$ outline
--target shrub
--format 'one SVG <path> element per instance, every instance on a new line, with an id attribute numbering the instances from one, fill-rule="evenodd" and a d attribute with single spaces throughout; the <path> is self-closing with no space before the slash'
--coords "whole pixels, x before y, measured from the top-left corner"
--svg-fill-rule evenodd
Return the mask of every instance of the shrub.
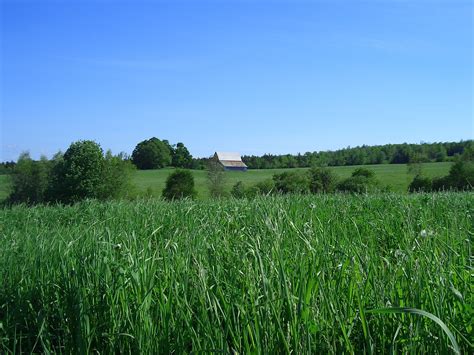
<path id="1" fill-rule="evenodd" d="M 421 175 L 416 175 L 413 180 L 410 184 L 408 188 L 409 192 L 428 192 L 432 191 L 433 187 L 433 183 L 431 179 L 429 177 L 425 177 Z"/>
<path id="2" fill-rule="evenodd" d="M 336 185 L 337 179 L 334 173 L 327 168 L 316 167 L 318 168 L 313 168 L 309 170 L 309 189 L 311 193 L 326 193 L 333 192 Z"/>
<path id="3" fill-rule="evenodd" d="M 448 177 L 450 183 L 450 187 L 457 190 L 469 190 L 473 189 L 474 185 L 474 161 L 466 160 L 461 159 L 454 164 L 451 168 Z"/>
<path id="4" fill-rule="evenodd" d="M 238 181 L 237 183 L 233 185 L 231 192 L 231 195 L 235 198 L 244 198 L 246 195 L 246 190 L 244 185 L 242 181 Z"/>
<path id="5" fill-rule="evenodd" d="M 275 184 L 275 189 L 279 192 L 284 194 L 291 193 L 296 193 L 303 194 L 309 192 L 309 188 L 308 177 L 305 175 L 294 172 L 283 172 L 285 173 L 277 174 L 273 175 L 273 179 Z"/>
<path id="6" fill-rule="evenodd" d="M 194 178 L 192 174 L 189 170 L 176 170 L 168 176 L 166 183 L 165 189 L 163 191 L 163 197 L 168 200 L 173 200 L 185 198 L 194 198 L 197 194 L 194 188 Z"/>
<path id="7" fill-rule="evenodd" d="M 214 159 L 208 160 L 207 169 L 207 176 L 210 196 L 214 198 L 218 198 L 224 196 L 225 194 L 224 188 L 225 184 L 226 177 L 225 172 L 222 166 L 219 162 Z"/>
<path id="8" fill-rule="evenodd" d="M 373 192 L 380 189 L 379 183 L 375 177 L 375 173 L 373 171 L 363 168 L 357 168 L 350 177 L 340 182 L 336 187 L 337 190 L 342 192 L 361 193 Z"/>

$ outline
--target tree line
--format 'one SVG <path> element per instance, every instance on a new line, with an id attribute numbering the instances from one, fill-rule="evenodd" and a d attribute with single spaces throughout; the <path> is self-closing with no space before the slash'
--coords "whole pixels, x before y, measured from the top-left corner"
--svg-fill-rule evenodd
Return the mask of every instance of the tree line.
<path id="1" fill-rule="evenodd" d="M 362 165 L 385 164 L 406 164 L 412 162 L 437 162 L 452 161 L 456 155 L 461 155 L 464 151 L 473 141 L 471 140 L 456 142 L 432 143 L 410 144 L 389 144 L 377 146 L 364 146 L 350 148 L 350 147 L 334 151 L 307 152 L 303 154 L 291 155 L 292 154 L 278 155 L 266 154 L 262 156 L 251 155 L 242 157 L 242 159 L 249 169 L 299 168 L 317 166 L 341 166 Z"/>
<path id="2" fill-rule="evenodd" d="M 473 139 L 459 142 L 425 143 L 417 144 L 389 144 L 377 146 L 362 146 L 331 151 L 309 152 L 293 155 L 289 154 L 281 155 L 264 154 L 263 156 L 249 155 L 243 156 L 242 159 L 249 169 L 301 168 L 316 166 L 339 166 L 385 164 L 402 164 L 432 162 L 454 161 L 455 157 L 462 155 L 466 148 L 473 143 Z M 140 170 L 157 169 L 168 167 L 203 170 L 207 168 L 212 157 L 198 158 L 193 157 L 184 143 L 170 144 L 169 140 L 163 140 L 153 137 L 137 144 L 130 157 L 123 153 L 124 159 L 129 160 Z M 12 172 L 16 163 L 12 161 L 0 163 L 0 174 L 8 174 Z"/>

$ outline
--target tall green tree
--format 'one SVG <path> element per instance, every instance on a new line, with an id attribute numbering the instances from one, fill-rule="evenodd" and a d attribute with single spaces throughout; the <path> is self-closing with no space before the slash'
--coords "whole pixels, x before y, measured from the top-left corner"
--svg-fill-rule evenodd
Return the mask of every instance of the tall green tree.
<path id="1" fill-rule="evenodd" d="M 12 177 L 12 192 L 8 200 L 13 203 L 22 202 L 29 204 L 33 204 L 43 202 L 48 188 L 50 169 L 51 167 L 46 157 L 41 157 L 40 161 L 34 161 L 27 152 L 20 155 L 20 156 L 13 170 Z"/>
<path id="2" fill-rule="evenodd" d="M 103 197 L 105 169 L 105 160 L 102 148 L 96 142 L 88 140 L 73 142 L 65 153 L 62 159 L 58 163 L 53 170 L 54 176 L 52 178 L 52 194 L 51 199 L 68 203 L 79 201 L 86 198 L 99 198 Z"/>
<path id="3" fill-rule="evenodd" d="M 171 161 L 171 153 L 169 143 L 168 144 L 154 137 L 150 139 L 140 142 L 135 148 L 132 154 L 132 161 L 135 166 L 139 169 L 157 169 L 165 167 L 170 165 Z"/>
<path id="4" fill-rule="evenodd" d="M 191 168 L 192 166 L 193 161 L 192 156 L 184 145 L 184 144 L 180 142 L 178 143 L 177 143 L 176 147 L 173 152 L 172 160 L 172 164 L 171 165 L 178 168 Z"/>

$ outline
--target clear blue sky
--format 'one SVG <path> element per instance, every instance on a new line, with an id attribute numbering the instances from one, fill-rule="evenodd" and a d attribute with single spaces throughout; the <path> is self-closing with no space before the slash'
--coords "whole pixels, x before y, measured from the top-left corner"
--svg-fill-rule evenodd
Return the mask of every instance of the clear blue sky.
<path id="1" fill-rule="evenodd" d="M 410 142 L 456 141 L 473 138 L 473 1 L 270 1 L 197 1 L 2 1 L 1 7 L 1 160 L 17 159 L 20 152 L 28 150 L 35 159 L 42 154 L 50 156 L 78 139 L 92 139 L 116 153 L 123 151 L 130 153 L 139 141 L 155 136 L 173 143 L 184 142 L 194 156 L 210 156 L 215 150 L 238 151 L 243 154 L 290 153 L 336 149 L 349 146 Z"/>

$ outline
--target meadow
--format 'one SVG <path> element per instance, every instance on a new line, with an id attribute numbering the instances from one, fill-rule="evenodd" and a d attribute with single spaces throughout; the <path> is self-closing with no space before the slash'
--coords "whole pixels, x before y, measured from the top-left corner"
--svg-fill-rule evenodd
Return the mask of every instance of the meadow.
<path id="1" fill-rule="evenodd" d="M 474 286 L 472 279 L 472 253 L 474 198 L 473 193 L 437 193 L 433 194 L 409 194 L 276 196 L 251 200 L 183 201 L 169 203 L 156 199 L 105 202 L 87 201 L 71 206 L 17 206 L 0 209 L 0 280 L 0 352 L 117 353 L 388 353 L 473 353 Z"/>
<path id="2" fill-rule="evenodd" d="M 370 165 L 352 166 L 330 167 L 340 179 L 348 178 L 354 170 L 359 167 L 364 167 L 374 171 L 377 177 L 383 185 L 388 185 L 395 192 L 406 192 L 409 184 L 412 180 L 413 176 L 407 172 L 407 166 L 403 164 L 383 164 L 379 165 Z M 175 169 L 171 168 L 154 170 L 138 170 L 134 173 L 132 182 L 136 189 L 135 194 L 139 196 L 156 197 L 160 197 L 165 186 L 168 175 Z M 230 192 L 233 185 L 241 180 L 246 186 L 250 186 L 267 179 L 271 179 L 274 174 L 281 173 L 287 171 L 299 171 L 303 173 L 309 169 L 305 168 L 297 168 L 295 169 L 267 169 L 249 170 L 246 172 L 231 171 L 226 172 L 225 183 L 225 191 Z M 203 170 L 193 170 L 196 189 L 198 193 L 197 199 L 209 199 L 209 192 L 207 178 L 207 172 Z M 423 173 L 429 177 L 436 177 L 447 175 L 452 162 L 442 162 L 440 163 L 428 163 L 422 164 Z M 10 191 L 10 183 L 9 176 L 5 175 L 0 175 L 0 201 L 6 199 Z"/>
<path id="3" fill-rule="evenodd" d="M 377 177 L 383 185 L 389 185 L 394 192 L 406 192 L 410 183 L 414 177 L 407 172 L 407 166 L 403 164 L 382 164 L 380 165 L 344 166 L 331 168 L 340 179 L 348 178 L 354 170 L 359 167 L 367 168 L 374 171 Z M 154 196 L 160 196 L 165 184 L 167 176 L 172 172 L 172 169 L 162 169 L 158 170 L 144 170 L 135 172 L 134 182 L 140 195 L 148 193 Z M 298 171 L 303 172 L 309 170 L 306 168 L 298 169 L 267 169 L 249 170 L 246 172 L 230 171 L 226 173 L 225 185 L 226 191 L 230 192 L 233 185 L 239 181 L 243 181 L 248 187 L 266 179 L 271 179 L 274 174 L 281 173 L 287 171 Z M 447 175 L 450 167 L 452 163 L 446 162 L 440 163 L 428 163 L 422 164 L 423 173 L 429 177 L 436 177 Z M 206 171 L 194 170 L 193 174 L 195 178 L 196 189 L 198 193 L 198 198 L 206 200 L 209 196 Z"/>

